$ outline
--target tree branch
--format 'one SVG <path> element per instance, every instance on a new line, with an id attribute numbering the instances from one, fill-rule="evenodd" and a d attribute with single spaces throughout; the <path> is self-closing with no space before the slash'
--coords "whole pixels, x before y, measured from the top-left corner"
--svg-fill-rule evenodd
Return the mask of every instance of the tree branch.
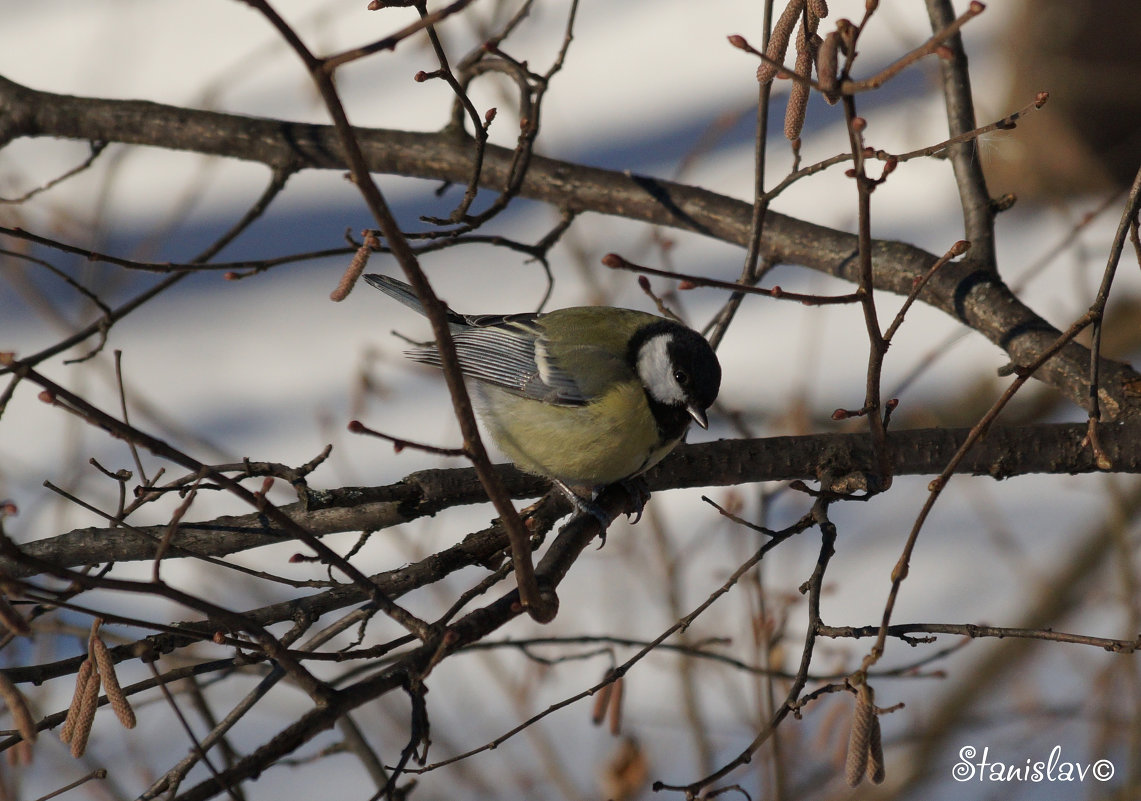
<path id="1" fill-rule="evenodd" d="M 864 476 L 877 470 L 867 434 L 820 434 L 733 440 L 680 446 L 646 476 L 651 491 L 693 487 L 730 486 L 761 481 L 814 480 L 824 471 L 845 478 L 849 491 L 860 489 Z M 418 471 L 395 484 L 383 487 L 351 487 L 314 492 L 309 507 L 299 503 L 278 507 L 280 512 L 316 537 L 343 531 L 377 530 L 405 523 L 456 506 L 486 502 L 486 496 L 472 467 Z M 956 469 L 959 474 L 988 475 L 997 479 L 1033 473 L 1070 474 L 1097 472 L 1095 455 L 1082 443 L 1088 429 L 1084 423 L 994 427 L 966 455 Z M 83 528 L 22 545 L 23 552 L 63 567 L 152 559 L 166 529 L 166 524 L 133 528 Z M 255 513 L 180 524 L 166 559 L 197 554 L 217 557 L 287 540 L 290 533 Z M 969 428 L 890 431 L 885 439 L 893 475 L 928 475 L 940 473 L 968 437 Z M 1118 473 L 1141 473 L 1141 424 L 1103 425 L 1101 442 Z M 511 498 L 533 497 L 547 490 L 546 481 L 501 464 L 496 468 Z M 505 541 L 494 540 L 475 547 L 461 542 L 473 564 L 504 547 Z M 0 571 L 14 577 L 28 577 L 34 570 L 0 558 Z M 401 594 L 380 582 L 383 591 Z"/>
<path id="2" fill-rule="evenodd" d="M 949 151 L 950 159 L 958 187 L 963 213 L 965 239 L 971 241 L 977 261 L 991 271 L 997 270 L 994 221 L 995 215 L 979 156 L 977 139 L 970 139 L 950 145 Z M 953 138 L 973 130 L 976 126 L 967 57 L 960 34 L 956 31 L 944 41 L 951 57 L 940 59 L 940 64 L 949 131 Z M 955 21 L 955 12 L 949 0 L 926 0 L 932 28 L 937 32 L 945 29 Z"/>
<path id="3" fill-rule="evenodd" d="M 0 77 L 0 104 L 7 112 L 0 120 L 0 144 L 17 137 L 47 136 L 153 146 L 258 162 L 271 166 L 344 170 L 348 164 L 334 128 L 180 108 L 143 101 L 91 99 L 35 91 Z M 752 236 L 752 204 L 698 188 L 655 178 L 578 165 L 534 155 L 519 194 L 573 211 L 588 210 L 691 231 L 747 248 Z M 939 269 L 918 299 L 956 318 L 1005 350 L 1016 365 L 1028 364 L 1057 338 L 1059 331 L 1020 301 L 986 261 L 977 260 L 979 242 L 972 241 L 972 257 Z M 463 184 L 470 178 L 476 143 L 455 131 L 433 133 L 372 129 L 354 129 L 369 170 Z M 856 236 L 771 212 L 767 214 L 761 256 L 767 260 L 800 265 L 857 283 Z M 874 240 L 872 256 L 875 288 L 906 296 L 939 256 L 901 242 Z M 1099 396 L 1103 421 L 1132 419 L 1141 413 L 1141 375 L 1128 366 L 1105 358 L 1101 362 Z M 1072 342 L 1035 374 L 1078 406 L 1087 407 L 1090 350 Z M 492 189 L 503 186 L 510 173 L 513 151 L 487 145 L 480 183 Z"/>

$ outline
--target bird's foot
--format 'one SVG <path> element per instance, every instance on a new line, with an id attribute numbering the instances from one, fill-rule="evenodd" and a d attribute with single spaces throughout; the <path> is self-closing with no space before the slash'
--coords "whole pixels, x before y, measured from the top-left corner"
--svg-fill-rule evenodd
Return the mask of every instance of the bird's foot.
<path id="1" fill-rule="evenodd" d="M 600 547 L 605 544 L 606 531 L 615 518 L 594 501 L 601 489 L 588 499 L 564 482 L 556 479 L 552 482 L 573 504 L 578 514 L 589 515 L 599 522 L 601 530 Z M 632 505 L 631 511 L 627 512 L 628 516 L 632 516 L 631 524 L 636 524 L 640 519 L 651 494 L 646 483 L 639 475 L 617 482 L 627 493 Z"/>
<path id="2" fill-rule="evenodd" d="M 590 515 L 598 521 L 602 530 L 602 537 L 604 541 L 606 530 L 615 518 L 594 502 L 593 498 L 586 498 L 574 490 L 571 486 L 560 480 L 553 478 L 552 483 L 565 495 L 575 508 L 577 513 Z"/>
<path id="3" fill-rule="evenodd" d="M 618 482 L 627 492 L 632 503 L 632 511 L 627 514 L 633 518 L 629 523 L 633 525 L 639 522 L 651 495 L 647 482 L 642 476 L 634 476 Z"/>

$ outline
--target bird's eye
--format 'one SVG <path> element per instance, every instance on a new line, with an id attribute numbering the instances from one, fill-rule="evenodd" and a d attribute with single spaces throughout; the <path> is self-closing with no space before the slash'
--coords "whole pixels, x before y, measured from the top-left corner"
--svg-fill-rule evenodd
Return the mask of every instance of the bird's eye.
<path id="1" fill-rule="evenodd" d="M 679 369 L 674 371 L 673 376 L 676 382 L 683 387 L 688 385 L 690 380 L 689 374 L 685 371 Z"/>

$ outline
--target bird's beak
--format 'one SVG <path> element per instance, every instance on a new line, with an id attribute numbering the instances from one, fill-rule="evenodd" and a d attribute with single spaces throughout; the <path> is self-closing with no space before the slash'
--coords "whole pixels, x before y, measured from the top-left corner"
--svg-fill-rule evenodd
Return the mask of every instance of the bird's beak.
<path id="1" fill-rule="evenodd" d="M 708 420 L 705 410 L 696 405 L 691 403 L 686 406 L 686 410 L 697 424 L 703 429 L 708 429 Z"/>

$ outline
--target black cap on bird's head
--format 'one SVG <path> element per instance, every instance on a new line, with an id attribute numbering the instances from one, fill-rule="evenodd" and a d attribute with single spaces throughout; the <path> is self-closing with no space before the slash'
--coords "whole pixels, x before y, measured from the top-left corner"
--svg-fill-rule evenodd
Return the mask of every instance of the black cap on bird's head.
<path id="1" fill-rule="evenodd" d="M 706 411 L 716 399 L 721 381 L 721 368 L 715 352 L 700 334 L 678 323 L 663 320 L 644 328 L 635 335 L 630 345 L 631 360 L 640 379 L 659 423 L 672 434 L 674 429 L 680 434 L 691 419 L 703 428 L 708 428 Z"/>

